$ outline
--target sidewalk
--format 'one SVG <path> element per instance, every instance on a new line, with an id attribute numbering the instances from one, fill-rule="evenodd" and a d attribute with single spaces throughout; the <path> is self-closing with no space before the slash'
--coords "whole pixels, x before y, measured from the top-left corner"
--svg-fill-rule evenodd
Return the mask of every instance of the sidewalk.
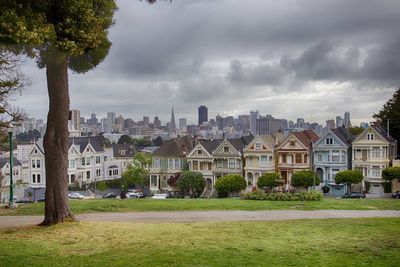
<path id="1" fill-rule="evenodd" d="M 159 223 L 201 222 L 223 222 L 246 221 L 271 221 L 286 220 L 309 219 L 344 218 L 361 218 L 384 217 L 400 217 L 400 211 L 390 210 L 324 210 L 310 211 L 288 210 L 277 210 L 275 211 L 190 211 L 168 212 L 138 212 L 116 213 L 91 213 L 76 215 L 77 219 L 81 221 L 94 222 L 114 222 Z M 43 220 L 43 216 L 0 216 L 0 229 L 18 226 L 37 225 Z"/>

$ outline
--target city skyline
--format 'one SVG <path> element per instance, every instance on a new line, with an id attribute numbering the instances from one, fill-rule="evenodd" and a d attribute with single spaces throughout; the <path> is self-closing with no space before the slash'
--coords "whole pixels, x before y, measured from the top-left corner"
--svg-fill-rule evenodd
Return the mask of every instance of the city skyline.
<path id="1" fill-rule="evenodd" d="M 79 109 L 82 115 L 88 117 L 93 111 L 103 117 L 102 111 L 108 110 L 137 119 L 146 114 L 152 117 L 158 115 L 163 122 L 169 119 L 169 111 L 174 105 L 176 118 L 186 117 L 189 124 L 197 121 L 197 106 L 206 105 L 209 110 L 209 117 L 247 114 L 252 110 L 259 110 L 261 115 L 272 114 L 277 118 L 302 119 L 323 123 L 346 110 L 351 111 L 353 122 L 371 121 L 371 115 L 379 110 L 390 97 L 399 83 L 400 62 L 398 58 L 400 38 L 397 28 L 400 23 L 400 3 L 396 1 L 333 1 L 328 3 L 319 1 L 300 2 L 288 0 L 279 2 L 262 0 L 240 1 L 225 0 L 217 1 L 199 1 L 179 0 L 148 5 L 143 2 L 120 0 L 114 28 L 110 29 L 110 38 L 113 43 L 108 58 L 97 68 L 84 75 L 70 74 L 71 109 Z M 48 104 L 45 71 L 37 69 L 35 62 L 27 60 L 22 69 L 32 81 L 32 85 L 24 90 L 22 96 L 16 96 L 16 105 L 26 111 L 30 116 L 46 119 Z M 171 17 L 178 18 L 168 23 L 164 22 Z"/>

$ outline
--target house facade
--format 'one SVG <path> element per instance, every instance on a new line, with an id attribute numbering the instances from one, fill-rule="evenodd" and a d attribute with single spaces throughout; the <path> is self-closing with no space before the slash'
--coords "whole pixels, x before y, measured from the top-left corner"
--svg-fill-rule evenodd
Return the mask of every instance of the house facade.
<path id="1" fill-rule="evenodd" d="M 244 155 L 244 168 L 245 178 L 248 185 L 255 186 L 260 176 L 266 173 L 270 173 L 275 172 L 275 148 L 283 139 L 283 135 L 279 133 L 272 135 L 261 135 L 257 136 L 245 147 L 243 151 Z"/>
<path id="2" fill-rule="evenodd" d="M 11 158 L 8 157 L 4 158 L 0 158 L 0 176 L 2 176 L 0 180 L 0 190 L 1 195 L 0 202 L 3 201 L 3 202 L 7 199 L 9 199 L 10 187 L 9 189 L 10 183 L 10 159 Z M 13 183 L 14 195 L 18 196 L 21 186 L 23 186 L 27 181 L 23 180 L 22 171 L 22 166 L 18 159 L 14 157 L 13 160 Z"/>
<path id="3" fill-rule="evenodd" d="M 231 174 L 236 174 L 244 176 L 243 169 L 244 166 L 243 161 L 244 157 L 243 150 L 253 139 L 253 136 L 244 136 L 244 137 L 232 139 L 224 139 L 212 153 L 213 161 L 213 171 L 214 183 L 220 177 Z"/>
<path id="4" fill-rule="evenodd" d="M 207 189 L 212 189 L 215 183 L 215 179 L 213 170 L 214 168 L 213 161 L 214 163 L 213 157 L 213 153 L 219 146 L 223 140 L 219 139 L 208 141 L 202 141 L 198 142 L 192 150 L 187 156 L 188 167 L 190 171 L 196 171 L 202 173 L 203 176 L 206 182 Z"/>
<path id="5" fill-rule="evenodd" d="M 346 192 L 346 185 L 336 185 L 334 180 L 335 176 L 339 171 L 351 169 L 352 165 L 351 164 L 352 159 L 351 154 L 351 144 L 355 137 L 350 132 L 348 128 L 341 127 L 336 129 L 330 129 L 314 144 L 313 149 L 314 168 L 320 180 L 320 187 L 325 186 L 329 187 L 329 190 L 327 194 L 334 195 L 344 195 Z"/>
<path id="6" fill-rule="evenodd" d="M 378 194 L 383 193 L 383 187 L 382 170 L 387 167 L 397 154 L 396 147 L 397 149 L 397 144 L 395 140 L 387 134 L 384 130 L 379 127 L 374 126 L 370 126 L 362 132 L 352 143 L 352 165 L 353 169 L 358 170 L 363 174 L 364 178 L 360 186 L 359 190 L 365 191 L 369 191 L 369 193 Z"/>
<path id="7" fill-rule="evenodd" d="M 312 161 L 310 160 L 310 156 L 312 143 L 314 143 L 320 138 L 311 130 L 306 130 L 301 132 L 294 132 L 287 136 L 278 146 L 276 150 L 276 159 L 277 161 L 276 170 L 281 176 L 285 183 L 286 184 L 290 185 L 292 176 L 294 172 L 305 170 L 312 169 Z"/>
<path id="8" fill-rule="evenodd" d="M 150 171 L 150 191 L 155 192 L 168 191 L 173 189 L 168 184 L 168 180 L 171 176 L 175 175 L 179 175 L 183 171 L 189 169 L 186 156 L 192 151 L 193 147 L 193 140 L 188 136 L 181 138 L 176 138 L 166 141 L 153 153 L 152 164 Z"/>

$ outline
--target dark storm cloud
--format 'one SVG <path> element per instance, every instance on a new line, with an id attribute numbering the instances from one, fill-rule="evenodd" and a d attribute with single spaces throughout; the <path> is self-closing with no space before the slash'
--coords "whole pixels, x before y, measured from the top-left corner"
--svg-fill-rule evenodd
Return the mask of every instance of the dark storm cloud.
<path id="1" fill-rule="evenodd" d="M 149 5 L 142 1 L 120 0 L 115 27 L 110 30 L 110 38 L 113 43 L 109 56 L 97 69 L 83 76 L 70 75 L 71 105 L 87 113 L 100 112 L 106 109 L 128 114 L 150 114 L 166 112 L 167 120 L 172 105 L 185 116 L 194 116 L 197 106 L 203 104 L 208 105 L 211 113 L 238 112 L 248 113 L 253 108 L 265 113 L 269 112 L 281 116 L 302 116 L 302 112 L 307 113 L 307 101 L 313 101 L 313 112 L 319 111 L 319 119 L 323 120 L 354 106 L 354 102 L 337 104 L 351 94 L 351 98 L 359 99 L 362 94 L 365 105 L 356 108 L 359 118 L 368 118 L 382 103 L 400 83 L 400 0 L 337 0 L 333 1 L 311 0 L 286 0 L 282 1 L 262 0 L 176 0 Z M 37 100 L 40 96 L 46 99 L 45 80 L 41 71 L 42 80 L 32 85 L 30 96 Z M 28 112 L 35 114 L 38 107 L 22 99 Z M 294 97 L 305 110 L 291 110 L 294 104 L 289 97 Z M 328 97 L 336 100 L 329 103 L 322 101 Z M 47 109 L 46 104 L 42 109 L 44 114 Z"/>

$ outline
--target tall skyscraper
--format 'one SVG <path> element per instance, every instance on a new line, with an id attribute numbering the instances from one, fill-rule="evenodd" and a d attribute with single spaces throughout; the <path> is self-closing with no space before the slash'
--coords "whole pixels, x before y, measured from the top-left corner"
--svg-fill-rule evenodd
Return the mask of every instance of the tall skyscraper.
<path id="1" fill-rule="evenodd" d="M 256 121 L 256 134 L 259 135 L 267 135 L 275 133 L 283 130 L 282 128 L 282 124 L 281 120 L 277 119 L 276 119 L 270 115 L 264 116 L 266 117 L 260 116 Z"/>
<path id="2" fill-rule="evenodd" d="M 216 125 L 218 128 L 218 130 L 222 130 L 223 128 L 223 121 L 222 117 L 218 114 L 216 117 Z"/>
<path id="3" fill-rule="evenodd" d="M 155 116 L 153 124 L 154 124 L 154 128 L 161 128 L 161 122 L 158 116 Z"/>
<path id="4" fill-rule="evenodd" d="M 204 124 L 203 123 L 203 122 L 207 122 L 208 120 L 208 108 L 205 106 L 200 106 L 198 109 L 198 125 Z"/>
<path id="5" fill-rule="evenodd" d="M 144 126 L 148 126 L 150 122 L 150 120 L 148 116 L 143 116 L 143 122 Z"/>
<path id="6" fill-rule="evenodd" d="M 348 111 L 344 113 L 344 126 L 347 128 L 351 127 L 350 114 L 350 112 Z"/>
<path id="7" fill-rule="evenodd" d="M 344 121 L 340 116 L 336 116 L 336 127 L 338 128 L 343 126 L 344 125 Z"/>
<path id="8" fill-rule="evenodd" d="M 108 112 L 107 115 L 107 119 L 110 121 L 108 122 L 112 124 L 111 125 L 115 123 L 116 117 L 116 113 L 114 112 Z"/>
<path id="9" fill-rule="evenodd" d="M 180 118 L 179 121 L 179 128 L 181 129 L 187 126 L 187 119 L 185 118 Z"/>
<path id="10" fill-rule="evenodd" d="M 334 129 L 335 127 L 335 121 L 332 119 L 330 119 L 326 121 L 326 126 L 330 129 Z"/>
<path id="11" fill-rule="evenodd" d="M 176 126 L 174 113 L 174 109 L 172 106 L 171 119 L 170 124 L 170 128 L 168 129 L 172 130 L 176 130 Z"/>
<path id="12" fill-rule="evenodd" d="M 70 113 L 70 122 L 71 120 L 70 126 L 70 130 L 80 130 L 80 110 L 71 110 Z"/>
<path id="13" fill-rule="evenodd" d="M 250 129 L 253 134 L 256 134 L 256 125 L 257 121 L 256 121 L 259 116 L 259 111 L 250 111 Z"/>

